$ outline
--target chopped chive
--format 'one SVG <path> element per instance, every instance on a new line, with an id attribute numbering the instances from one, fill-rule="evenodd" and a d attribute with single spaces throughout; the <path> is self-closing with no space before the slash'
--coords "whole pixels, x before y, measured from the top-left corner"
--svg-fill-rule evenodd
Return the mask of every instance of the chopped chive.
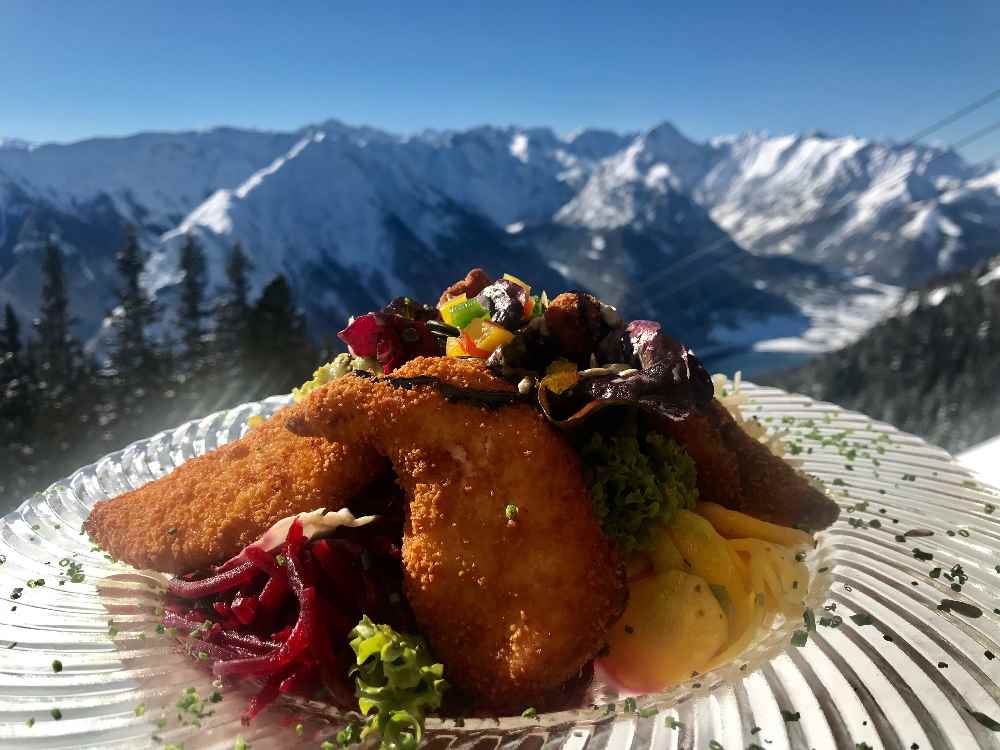
<path id="1" fill-rule="evenodd" d="M 806 627 L 807 631 L 816 631 L 816 620 L 815 615 L 812 609 L 806 609 L 803 613 L 803 620 Z"/>

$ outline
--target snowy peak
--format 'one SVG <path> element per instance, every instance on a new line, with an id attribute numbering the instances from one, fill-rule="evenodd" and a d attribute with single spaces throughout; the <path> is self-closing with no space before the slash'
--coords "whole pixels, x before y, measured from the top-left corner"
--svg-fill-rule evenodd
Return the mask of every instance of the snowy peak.
<path id="1" fill-rule="evenodd" d="M 625 147 L 635 136 L 635 134 L 622 134 L 614 131 L 599 129 L 582 129 L 568 134 L 562 139 L 570 152 L 579 158 L 594 161 L 605 158 Z"/>
<path id="2" fill-rule="evenodd" d="M 9 150 L 28 150 L 33 146 L 30 142 L 15 138 L 6 137 L 0 136 L 0 150 L 8 149 Z"/>
<path id="3" fill-rule="evenodd" d="M 120 212 L 139 224 L 151 224 L 167 228 L 218 188 L 237 184 L 288 148 L 297 138 L 293 135 L 222 128 L 203 132 L 145 133 L 125 138 L 97 138 L 70 144 L 42 144 L 29 149 L 0 151 L 0 169 L 29 194 L 68 210 L 80 203 L 92 201 L 101 195 L 108 195 Z"/>
<path id="4" fill-rule="evenodd" d="M 804 316 L 815 322 L 826 302 L 810 296 L 831 278 L 870 277 L 873 285 L 905 286 L 995 252 L 1000 218 L 1000 170 L 968 166 L 953 151 L 812 133 L 780 135 L 749 133 L 697 142 L 668 121 L 634 134 L 589 128 L 562 136 L 545 127 L 492 126 L 401 135 L 330 119 L 286 134 L 226 128 L 187 133 L 145 133 L 125 138 L 98 138 L 71 144 L 0 143 L 0 294 L 29 316 L 37 303 L 36 250 L 54 236 L 79 265 L 80 278 L 102 293 L 114 286 L 113 254 L 127 224 L 136 224 L 151 254 L 144 280 L 155 293 L 177 283 L 176 254 L 185 234 L 195 235 L 206 249 L 213 286 L 221 282 L 224 254 L 239 240 L 252 256 L 257 290 L 278 272 L 288 276 L 318 321 L 331 321 L 397 293 L 428 294 L 479 261 L 501 271 L 523 266 L 558 286 L 582 286 L 626 301 L 652 271 L 678 285 L 675 263 L 683 262 L 705 274 L 721 312 L 705 302 L 695 316 L 729 327 L 748 310 L 783 316 L 801 328 Z M 644 315 L 677 315 L 666 287 Z M 743 280 L 714 272 L 734 258 L 743 264 Z M 91 308 L 82 318 L 92 328 L 105 312 L 93 293 Z M 689 307 L 701 299 L 698 285 L 684 299 Z"/>

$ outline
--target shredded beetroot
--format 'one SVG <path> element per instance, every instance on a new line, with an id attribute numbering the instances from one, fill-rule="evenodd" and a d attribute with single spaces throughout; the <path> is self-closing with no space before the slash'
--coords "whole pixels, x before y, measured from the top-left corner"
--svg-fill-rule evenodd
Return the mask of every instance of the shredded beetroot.
<path id="1" fill-rule="evenodd" d="M 264 655 L 279 648 L 281 644 L 277 641 L 269 639 L 262 639 L 255 635 L 234 630 L 220 629 L 217 639 L 220 643 L 245 650 L 247 655 Z"/>
<path id="2" fill-rule="evenodd" d="M 277 566 L 274 558 L 271 554 L 259 547 L 250 546 L 244 549 L 243 554 L 247 560 L 271 576 L 275 575 L 277 571 Z"/>
<path id="3" fill-rule="evenodd" d="M 253 678 L 263 685 L 248 704 L 242 720 L 249 722 L 281 693 L 312 698 L 325 687 L 327 699 L 342 709 L 355 708 L 356 703 L 348 674 L 350 651 L 346 636 L 363 614 L 398 627 L 412 630 L 412 616 L 401 594 L 401 567 L 398 541 L 388 537 L 385 528 L 343 527 L 330 539 L 311 541 L 304 537 L 301 521 L 295 519 L 284 543 L 272 551 L 250 546 L 208 577 L 186 576 L 170 581 L 162 623 L 182 633 L 186 649 L 211 665 L 214 676 L 225 678 Z"/>
<path id="4" fill-rule="evenodd" d="M 216 594 L 250 583 L 258 573 L 258 569 L 252 564 L 248 562 L 240 565 L 225 572 L 201 580 L 191 581 L 175 578 L 168 583 L 168 592 L 176 596 L 187 599 L 197 599 Z"/>
<path id="5" fill-rule="evenodd" d="M 260 691 L 254 696 L 250 700 L 241 718 L 242 723 L 245 725 L 249 724 L 258 714 L 278 696 L 280 685 L 282 681 L 282 676 L 277 674 L 271 676 Z"/>
<path id="6" fill-rule="evenodd" d="M 309 687 L 315 684 L 316 676 L 316 664 L 311 662 L 306 662 L 296 668 L 286 677 L 281 682 L 279 686 L 279 692 L 286 694 L 301 694 L 306 691 Z"/>
<path id="7" fill-rule="evenodd" d="M 240 624 L 247 625 L 253 621 L 258 604 L 258 600 L 256 596 L 236 596 L 229 607 L 229 610 Z"/>

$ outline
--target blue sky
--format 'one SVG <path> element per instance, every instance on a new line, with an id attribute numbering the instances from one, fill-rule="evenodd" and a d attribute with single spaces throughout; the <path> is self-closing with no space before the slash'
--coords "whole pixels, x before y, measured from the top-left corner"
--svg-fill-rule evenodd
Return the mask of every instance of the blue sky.
<path id="1" fill-rule="evenodd" d="M 637 130 L 666 119 L 695 138 L 754 129 L 782 132 L 818 129 L 834 133 L 901 139 L 1000 86 L 1000 2 L 950 3 L 829 2 L 621 3 L 496 3 L 492 5 L 424 0 L 408 3 L 139 2 L 41 3 L 34 0 L 7 0 L 0 9 L 0 135 L 36 141 L 74 139 L 142 130 L 202 128 L 221 124 L 285 130 L 332 117 L 398 131 L 483 124 L 549 125 L 562 132 L 585 126 Z M 1000 120 L 1000 100 L 930 137 L 947 144 Z M 1000 155 L 1000 129 L 963 150 L 971 160 Z"/>

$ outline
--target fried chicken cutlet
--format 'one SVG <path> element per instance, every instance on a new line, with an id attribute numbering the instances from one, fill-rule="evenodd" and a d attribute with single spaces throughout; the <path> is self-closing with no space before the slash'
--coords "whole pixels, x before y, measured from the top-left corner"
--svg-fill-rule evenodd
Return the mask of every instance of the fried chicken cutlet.
<path id="1" fill-rule="evenodd" d="M 713 502 L 772 523 L 814 531 L 826 528 L 835 521 L 839 513 L 839 505 L 809 483 L 808 479 L 746 432 L 717 400 L 713 400 L 705 409 L 679 421 L 660 418 L 654 420 L 653 428 L 683 446 L 697 466 L 699 498 L 703 501 Z"/>
<path id="2" fill-rule="evenodd" d="M 296 407 L 287 407 L 237 440 L 182 464 L 169 474 L 118 497 L 96 503 L 83 527 L 93 540 L 112 555 L 133 565 L 178 574 L 202 569 L 235 555 L 281 518 L 322 507 L 332 510 L 343 508 L 354 495 L 388 470 L 386 462 L 371 449 L 357 448 L 319 438 L 302 438 L 285 429 L 285 421 Z"/>
<path id="3" fill-rule="evenodd" d="M 402 548 L 406 596 L 422 632 L 426 634 L 436 657 L 444 663 L 448 680 L 483 706 L 498 710 L 520 710 L 527 706 L 540 707 L 602 649 L 609 626 L 621 615 L 627 596 L 623 566 L 598 525 L 575 451 L 533 406 L 527 404 L 485 405 L 466 399 L 469 390 L 513 393 L 512 385 L 492 375 L 481 362 L 451 358 L 416 358 L 387 377 L 348 376 L 315 390 L 288 421 L 294 431 L 370 445 L 390 460 L 409 501 Z M 464 391 L 449 398 L 425 380 L 428 376 Z"/>

